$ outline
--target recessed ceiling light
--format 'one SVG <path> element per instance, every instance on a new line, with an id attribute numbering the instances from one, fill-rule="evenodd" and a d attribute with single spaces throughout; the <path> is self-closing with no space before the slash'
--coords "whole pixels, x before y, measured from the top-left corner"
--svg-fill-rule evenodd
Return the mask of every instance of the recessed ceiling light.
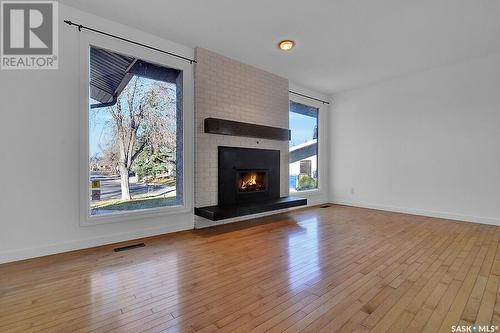
<path id="1" fill-rule="evenodd" d="M 278 45 L 281 50 L 286 51 L 290 50 L 295 46 L 295 42 L 291 40 L 284 40 L 280 42 L 279 43 Z"/>

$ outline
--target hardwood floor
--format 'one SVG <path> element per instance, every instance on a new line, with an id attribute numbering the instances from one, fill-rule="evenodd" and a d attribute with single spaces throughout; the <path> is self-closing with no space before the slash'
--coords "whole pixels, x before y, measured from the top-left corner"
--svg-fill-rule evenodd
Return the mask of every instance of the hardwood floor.
<path id="1" fill-rule="evenodd" d="M 313 208 L 237 224 L 197 231 L 189 231 L 145 239 L 146 247 L 115 253 L 112 245 L 4 265 L 0 265 L 0 332 L 251 332 L 298 332 L 368 331 L 379 332 L 451 332 L 451 325 L 500 325 L 500 268 L 499 227 L 451 221 L 342 206 L 334 206 L 325 209 Z"/>

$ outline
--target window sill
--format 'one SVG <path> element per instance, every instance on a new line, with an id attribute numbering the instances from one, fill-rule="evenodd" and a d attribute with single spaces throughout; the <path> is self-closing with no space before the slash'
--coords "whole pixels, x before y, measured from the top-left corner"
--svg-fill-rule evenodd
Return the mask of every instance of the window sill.
<path id="1" fill-rule="evenodd" d="M 129 222 L 134 220 L 139 221 L 144 219 L 162 217 L 160 216 L 165 216 L 183 214 L 192 212 L 192 208 L 191 208 L 184 205 L 180 206 L 173 206 L 158 208 L 156 209 L 140 210 L 124 213 L 114 213 L 106 215 L 96 216 L 92 216 L 86 215 L 81 219 L 80 226 L 85 227 L 112 223 L 116 223 Z"/>
<path id="2" fill-rule="evenodd" d="M 305 190 L 304 191 L 290 190 L 290 195 L 294 195 L 298 196 L 303 195 L 318 195 L 322 194 L 322 192 L 318 187 L 317 189 Z"/>

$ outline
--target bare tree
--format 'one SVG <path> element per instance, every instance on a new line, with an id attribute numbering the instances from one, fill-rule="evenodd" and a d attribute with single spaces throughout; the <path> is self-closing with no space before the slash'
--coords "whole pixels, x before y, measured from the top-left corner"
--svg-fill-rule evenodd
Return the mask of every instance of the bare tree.
<path id="1" fill-rule="evenodd" d="M 115 140 L 108 145 L 108 155 L 112 156 L 115 151 L 116 165 L 120 175 L 121 195 L 122 200 L 131 200 L 130 190 L 129 175 L 133 163 L 140 153 L 148 146 L 154 149 L 164 146 L 175 146 L 175 92 L 171 84 L 154 81 L 138 77 L 134 77 L 120 95 L 115 105 L 107 109 L 113 120 L 114 134 Z M 170 118 L 174 114 L 174 121 Z M 173 134 L 171 133 L 173 125 Z"/>

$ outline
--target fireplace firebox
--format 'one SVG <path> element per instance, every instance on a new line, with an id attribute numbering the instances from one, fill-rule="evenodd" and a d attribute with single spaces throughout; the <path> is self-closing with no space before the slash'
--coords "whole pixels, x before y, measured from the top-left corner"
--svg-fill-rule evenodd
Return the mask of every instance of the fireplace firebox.
<path id="1" fill-rule="evenodd" d="M 219 146 L 219 153 L 218 182 L 218 204 L 221 205 L 233 204 L 241 202 L 256 202 L 262 200 L 279 198 L 280 182 L 280 152 L 276 150 L 232 147 L 227 147 Z"/>
<path id="2" fill-rule="evenodd" d="M 237 170 L 237 185 L 239 193 L 250 193 L 266 191 L 267 189 L 267 170 Z"/>

